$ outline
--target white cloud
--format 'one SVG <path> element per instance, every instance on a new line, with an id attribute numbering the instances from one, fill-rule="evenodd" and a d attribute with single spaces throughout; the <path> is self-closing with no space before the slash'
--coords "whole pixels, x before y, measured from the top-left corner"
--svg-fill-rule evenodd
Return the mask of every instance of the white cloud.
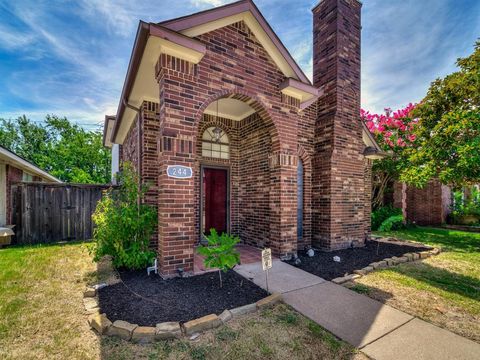
<path id="1" fill-rule="evenodd" d="M 312 44 L 311 40 L 305 40 L 296 45 L 292 50 L 291 54 L 311 81 L 313 77 L 313 67 L 312 48 Z"/>
<path id="2" fill-rule="evenodd" d="M 193 5 L 194 7 L 201 8 L 216 7 L 233 2 L 230 0 L 190 0 L 191 5 Z"/>
<path id="3" fill-rule="evenodd" d="M 82 10 L 80 13 L 87 20 L 98 25 L 103 20 L 109 32 L 123 37 L 127 37 L 131 35 L 133 29 L 135 29 L 139 19 L 135 11 L 138 6 L 137 1 L 111 0 L 83 0 L 79 2 L 79 4 Z"/>
<path id="4" fill-rule="evenodd" d="M 20 49 L 31 44 L 35 39 L 35 35 L 18 31 L 18 29 L 12 29 L 7 27 L 0 24 L 0 47 L 9 50 L 13 50 Z"/>

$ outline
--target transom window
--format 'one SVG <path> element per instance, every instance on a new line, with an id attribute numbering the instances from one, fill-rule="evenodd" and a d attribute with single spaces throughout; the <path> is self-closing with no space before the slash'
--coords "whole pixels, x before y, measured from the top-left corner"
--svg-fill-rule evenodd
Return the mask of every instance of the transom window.
<path id="1" fill-rule="evenodd" d="M 227 134 L 220 128 L 216 127 L 208 127 L 204 132 L 202 136 L 202 156 L 207 157 L 225 159 L 229 159 L 229 138 Z"/>

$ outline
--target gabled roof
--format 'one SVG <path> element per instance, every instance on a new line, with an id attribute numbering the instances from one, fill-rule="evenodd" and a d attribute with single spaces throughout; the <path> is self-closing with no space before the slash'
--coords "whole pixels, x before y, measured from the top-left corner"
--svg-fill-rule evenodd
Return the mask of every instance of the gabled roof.
<path id="1" fill-rule="evenodd" d="M 206 51 L 205 45 L 194 38 L 200 35 L 229 25 L 240 21 L 244 21 L 285 76 L 301 84 L 307 85 L 306 89 L 313 88 L 310 81 L 303 72 L 255 5 L 252 0 L 241 0 L 234 3 L 159 23 L 159 24 L 140 22 L 136 37 L 113 128 L 104 132 L 108 140 L 104 139 L 104 143 L 122 143 L 134 119 L 143 100 L 158 101 L 159 95 L 158 85 L 155 80 L 154 67 L 160 53 L 165 53 L 195 63 L 199 63 Z M 302 95 L 305 88 L 291 90 Z"/>
<path id="2" fill-rule="evenodd" d="M 238 21 L 243 20 L 249 27 L 280 69 L 284 72 L 286 77 L 292 78 L 308 84 L 312 84 L 306 76 L 261 13 L 252 0 L 241 0 L 233 3 L 178 18 L 165 21 L 158 24 L 167 28 L 181 33 L 190 37 L 195 37 L 219 28 L 227 26 Z"/>
<path id="3" fill-rule="evenodd" d="M 6 163 L 31 174 L 39 177 L 47 181 L 61 183 L 62 181 L 46 172 L 38 167 L 32 163 L 24 159 L 13 152 L 1 146 L 0 147 L 0 162 Z"/>

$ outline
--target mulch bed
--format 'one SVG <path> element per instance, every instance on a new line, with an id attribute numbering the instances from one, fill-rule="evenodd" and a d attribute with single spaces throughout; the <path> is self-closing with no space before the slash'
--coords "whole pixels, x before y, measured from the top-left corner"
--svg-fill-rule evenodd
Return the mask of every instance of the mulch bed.
<path id="1" fill-rule="evenodd" d="M 295 265 L 292 260 L 287 262 L 305 271 L 321 277 L 327 280 L 331 280 L 338 277 L 342 277 L 348 274 L 352 274 L 354 270 L 358 270 L 369 265 L 370 263 L 379 261 L 393 256 L 400 257 L 409 252 L 417 252 L 432 249 L 425 247 L 408 245 L 373 241 L 367 241 L 365 247 L 352 248 L 328 252 L 315 251 L 315 255 L 311 258 L 303 251 L 299 251 L 298 256 L 301 261 L 300 265 Z M 332 261 L 334 256 L 340 256 L 341 262 Z M 378 248 L 378 256 L 377 253 L 377 246 Z"/>
<path id="2" fill-rule="evenodd" d="M 99 290 L 99 304 L 101 313 L 105 313 L 111 321 L 122 320 L 142 326 L 154 326 L 158 323 L 172 321 L 186 322 L 212 313 L 219 314 L 225 310 L 253 303 L 267 296 L 268 293 L 247 279 L 233 271 L 222 273 L 223 285 L 221 289 L 219 283 L 218 272 L 213 272 L 186 278 L 176 278 L 165 280 L 156 275 L 147 276 L 145 271 L 122 271 L 120 275 L 122 282 L 103 288 Z"/>

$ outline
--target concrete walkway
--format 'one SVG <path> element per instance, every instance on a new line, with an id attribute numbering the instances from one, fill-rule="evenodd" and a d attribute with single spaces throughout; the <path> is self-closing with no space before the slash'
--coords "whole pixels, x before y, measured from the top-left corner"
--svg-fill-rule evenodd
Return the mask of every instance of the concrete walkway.
<path id="1" fill-rule="evenodd" d="M 447 360 L 460 359 L 480 359 L 480 344 L 476 343 L 433 325 L 336 284 L 330 282 L 275 259 L 269 273 L 269 292 L 282 292 L 285 302 L 297 310 L 337 336 L 358 348 L 367 355 L 374 359 L 382 360 L 391 359 L 424 359 Z M 265 275 L 261 268 L 261 262 L 237 266 L 235 270 L 240 274 L 248 278 L 261 287 L 265 288 Z"/>

